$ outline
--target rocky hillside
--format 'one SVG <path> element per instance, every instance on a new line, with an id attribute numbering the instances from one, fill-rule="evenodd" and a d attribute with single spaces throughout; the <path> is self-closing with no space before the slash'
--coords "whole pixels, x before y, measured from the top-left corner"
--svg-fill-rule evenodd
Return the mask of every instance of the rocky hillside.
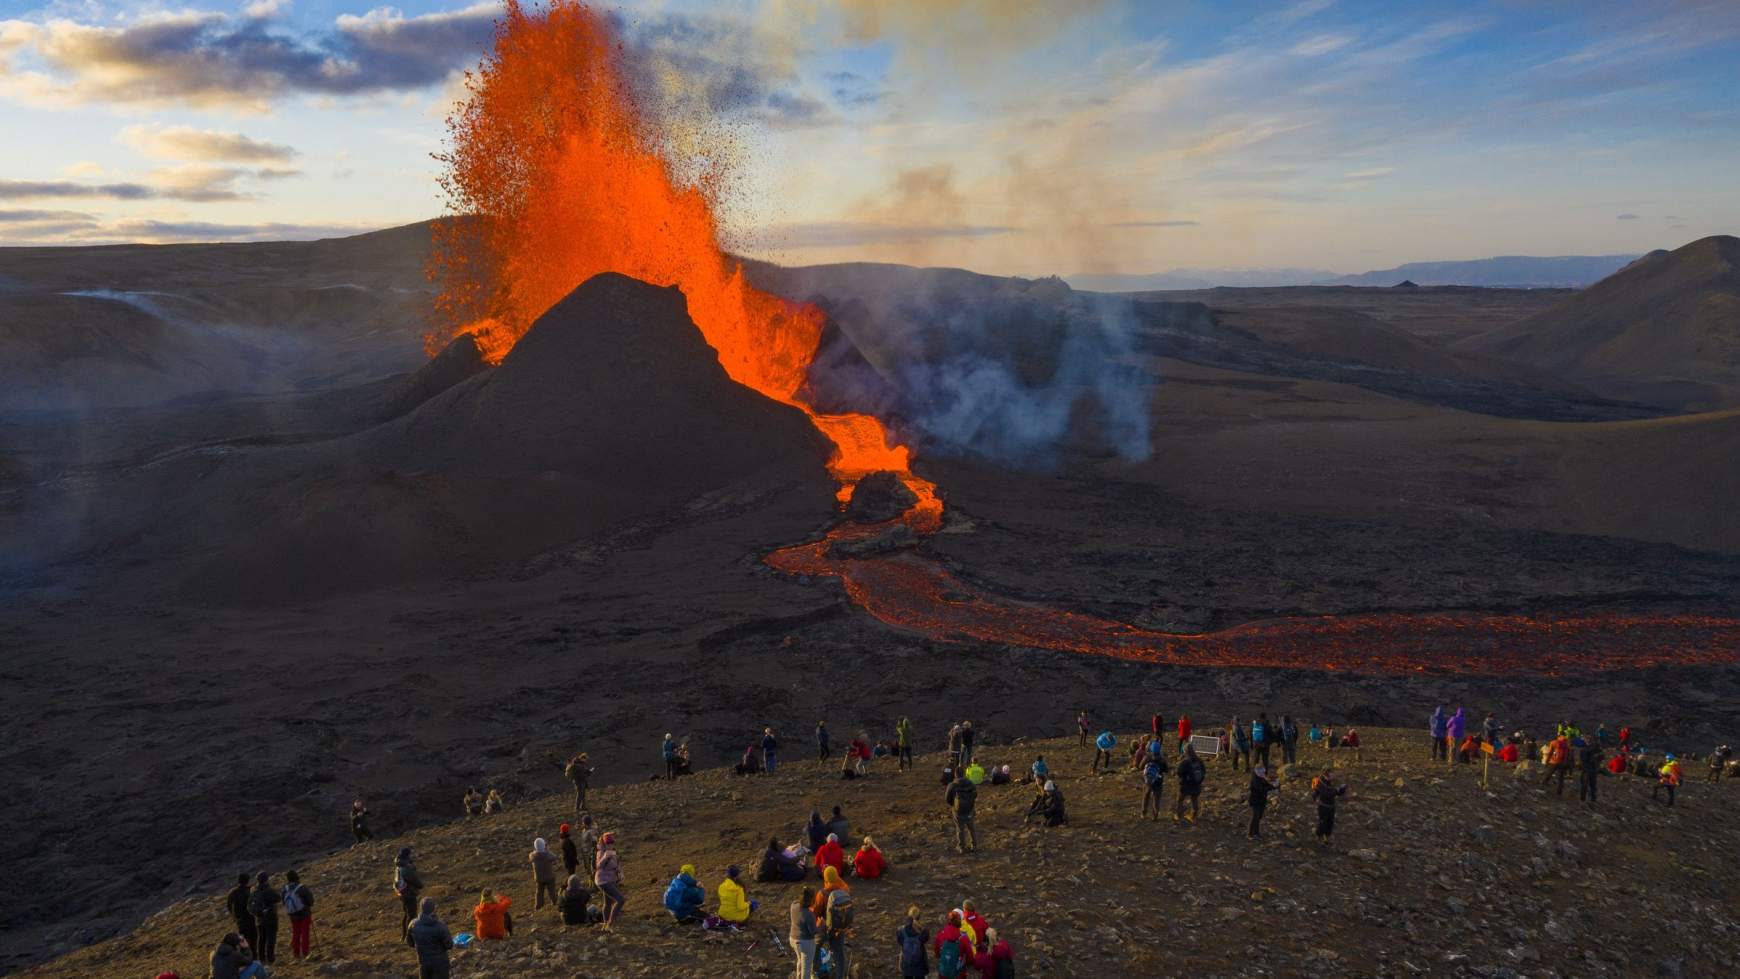
<path id="1" fill-rule="evenodd" d="M 397 941 L 398 907 L 389 887 L 392 853 L 410 844 L 444 918 L 455 932 L 470 930 L 468 909 L 483 886 L 514 898 L 517 936 L 456 954 L 454 976 L 788 976 L 784 913 L 798 886 L 749 885 L 763 907 L 740 934 L 674 926 L 660 904 L 663 887 L 682 862 L 694 862 L 710 894 L 731 862 L 751 872 L 768 836 L 795 839 L 809 810 L 841 805 L 857 833 L 872 833 L 893 864 L 889 877 L 858 884 L 857 975 L 895 975 L 894 932 L 907 905 L 918 905 L 930 924 L 970 897 L 1011 945 L 1026 976 L 1468 976 L 1472 977 L 1733 976 L 1740 967 L 1740 889 L 1729 858 L 1740 839 L 1735 780 L 1708 786 L 1694 763 L 1675 809 L 1651 803 L 1648 783 L 1604 778 L 1598 809 L 1542 788 L 1538 769 L 1494 769 L 1488 789 L 1479 787 L 1479 767 L 1431 765 L 1419 733 L 1368 729 L 1363 757 L 1311 749 L 1288 771 L 1260 843 L 1245 838 L 1244 774 L 1212 762 L 1199 825 L 1139 821 L 1139 776 L 1127 769 L 1095 778 L 1074 738 L 980 748 L 981 761 L 1023 767 L 1044 752 L 1069 801 L 1071 825 L 1051 830 L 1022 824 L 1030 787 L 984 787 L 979 794 L 980 851 L 962 858 L 951 849 L 939 782 L 940 756 L 922 756 L 916 772 L 902 775 L 882 761 L 865 781 L 840 782 L 834 765 L 787 763 L 777 775 L 742 779 L 724 771 L 596 790 L 590 804 L 602 827 L 618 832 L 629 905 L 617 933 L 563 928 L 550 910 L 534 913 L 527 850 L 571 814 L 569 798 L 511 800 L 508 812 L 372 842 L 300 868 L 317 897 L 314 957 L 303 965 L 280 960 L 277 975 L 414 976 L 414 956 Z M 209 949 L 228 928 L 220 890 L 241 867 L 214 867 L 185 900 L 149 918 L 134 931 L 22 973 L 40 979 L 108 974 L 204 976 Z M 1349 785 L 1332 849 L 1313 843 L 1308 776 L 1331 761 Z"/>

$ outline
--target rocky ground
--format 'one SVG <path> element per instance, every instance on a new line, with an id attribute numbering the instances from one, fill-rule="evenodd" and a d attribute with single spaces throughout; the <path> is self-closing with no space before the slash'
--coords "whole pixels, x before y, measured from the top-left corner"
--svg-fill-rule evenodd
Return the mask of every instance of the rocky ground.
<path id="1" fill-rule="evenodd" d="M 1089 754 L 1071 738 L 986 744 L 980 759 L 1022 767 L 1044 752 L 1069 800 L 1070 826 L 1051 830 L 1023 824 L 1029 786 L 981 789 L 979 853 L 955 855 L 937 776 L 942 757 L 928 754 L 909 775 L 882 763 L 862 782 L 838 782 L 834 765 L 788 761 L 777 775 L 742 779 L 718 769 L 674 782 L 635 783 L 597 791 L 590 804 L 602 827 L 618 832 L 629 904 L 618 933 L 563 928 L 551 911 L 534 912 L 525 851 L 572 814 L 569 796 L 528 799 L 503 813 L 385 838 L 300 867 L 317 896 L 314 956 L 304 964 L 280 961 L 277 975 L 413 976 L 414 956 L 396 940 L 398 909 L 389 888 L 391 856 L 403 844 L 414 848 L 429 889 L 453 931 L 469 930 L 468 909 L 483 886 L 513 897 L 518 931 L 509 941 L 455 953 L 456 977 L 729 975 L 788 975 L 784 912 L 798 886 L 749 885 L 762 908 L 741 933 L 712 933 L 672 924 L 660 905 L 661 891 L 680 863 L 693 862 L 710 893 L 730 862 L 752 868 L 766 837 L 795 838 L 810 809 L 842 805 L 856 833 L 872 833 L 893 864 L 887 878 L 854 885 L 860 920 L 852 944 L 859 977 L 894 975 L 898 958 L 892 935 L 909 903 L 931 924 L 970 897 L 1013 948 L 1025 975 L 1531 977 L 1732 976 L 1740 966 L 1740 890 L 1723 862 L 1740 837 L 1734 781 L 1706 785 L 1696 765 L 1674 808 L 1651 803 L 1647 782 L 1603 779 L 1599 807 L 1554 795 L 1531 765 L 1495 769 L 1483 790 L 1478 768 L 1429 763 L 1424 738 L 1410 731 L 1366 729 L 1362 756 L 1309 749 L 1290 767 L 1260 843 L 1245 839 L 1245 775 L 1211 762 L 1202 818 L 1196 825 L 1140 821 L 1138 774 L 1088 775 Z M 134 931 L 22 973 L 40 979 L 107 974 L 204 973 L 206 955 L 228 926 L 221 895 L 227 867 L 196 894 L 147 918 Z M 1348 785 L 1333 847 L 1314 843 L 1308 778 L 1331 763 Z"/>

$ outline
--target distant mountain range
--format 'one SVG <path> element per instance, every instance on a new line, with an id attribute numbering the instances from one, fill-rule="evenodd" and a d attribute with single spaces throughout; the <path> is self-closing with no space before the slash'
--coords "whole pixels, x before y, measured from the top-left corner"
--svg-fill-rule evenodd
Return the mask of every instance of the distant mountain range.
<path id="1" fill-rule="evenodd" d="M 1204 289 L 1218 287 L 1269 287 L 1311 285 L 1385 287 L 1408 281 L 1420 286 L 1442 285 L 1523 288 L 1584 288 L 1617 271 L 1640 257 L 1635 254 L 1622 255 L 1537 257 L 1525 256 L 1503 256 L 1476 260 L 1408 263 L 1397 267 L 1351 275 L 1311 269 L 1179 269 L 1146 275 L 1086 274 L 1065 277 L 1073 288 L 1093 291 L 1122 292 Z"/>

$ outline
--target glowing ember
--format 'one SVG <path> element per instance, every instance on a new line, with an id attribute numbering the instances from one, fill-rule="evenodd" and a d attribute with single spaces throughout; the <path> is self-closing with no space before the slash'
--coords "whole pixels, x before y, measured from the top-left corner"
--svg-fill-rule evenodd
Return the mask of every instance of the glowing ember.
<path id="1" fill-rule="evenodd" d="M 885 427 L 872 415 L 820 415 L 798 399 L 825 322 L 819 309 L 756 291 L 720 247 L 710 192 L 720 175 L 703 167 L 692 184 L 679 183 L 665 149 L 674 142 L 640 106 L 624 80 L 620 47 L 606 18 L 577 0 L 553 0 L 535 14 L 509 0 L 490 58 L 467 81 L 469 97 L 450 121 L 444 188 L 456 218 L 438 224 L 431 273 L 441 287 L 436 307 L 448 325 L 427 337 L 431 356 L 460 332 L 474 334 L 487 360 L 498 363 L 540 315 L 593 275 L 610 271 L 682 290 L 696 324 L 732 379 L 778 401 L 801 408 L 835 445 L 829 471 L 840 481 L 842 501 L 862 475 L 885 468 L 901 472 L 927 512 L 942 512 L 933 485 L 911 475 L 907 448 L 890 444 Z"/>

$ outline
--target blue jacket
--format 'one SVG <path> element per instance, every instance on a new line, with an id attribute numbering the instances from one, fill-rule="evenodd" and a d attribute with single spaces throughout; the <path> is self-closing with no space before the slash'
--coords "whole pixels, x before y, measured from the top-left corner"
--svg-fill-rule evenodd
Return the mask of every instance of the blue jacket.
<path id="1" fill-rule="evenodd" d="M 667 760 L 673 759 L 677 757 L 677 746 L 674 740 L 666 740 L 662 746 L 662 750 L 663 758 Z"/>
<path id="2" fill-rule="evenodd" d="M 670 883 L 664 895 L 663 903 L 666 909 L 679 919 L 697 915 L 705 900 L 705 891 L 692 876 L 686 873 L 680 873 Z"/>
<path id="3" fill-rule="evenodd" d="M 1460 742 L 1466 732 L 1466 723 L 1464 709 L 1458 708 L 1449 721 L 1446 734 Z"/>
<path id="4" fill-rule="evenodd" d="M 1116 739 L 1110 730 L 1101 732 L 1098 736 L 1095 741 L 1096 746 L 1101 750 L 1110 751 L 1116 744 Z"/>
<path id="5" fill-rule="evenodd" d="M 1252 739 L 1255 744 L 1259 746 L 1266 744 L 1270 740 L 1267 726 L 1265 722 L 1259 720 L 1252 723 Z"/>
<path id="6" fill-rule="evenodd" d="M 1430 732 L 1432 736 L 1439 738 L 1445 737 L 1447 732 L 1447 719 L 1444 714 L 1442 706 L 1433 711 L 1430 722 Z"/>

